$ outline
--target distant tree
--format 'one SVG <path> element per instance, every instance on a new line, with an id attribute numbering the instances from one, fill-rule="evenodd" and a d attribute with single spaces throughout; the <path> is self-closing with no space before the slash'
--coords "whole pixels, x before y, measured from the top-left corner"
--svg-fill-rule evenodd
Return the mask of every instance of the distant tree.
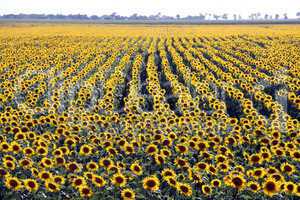
<path id="1" fill-rule="evenodd" d="M 219 15 L 215 14 L 213 14 L 213 18 L 216 20 L 217 20 L 221 17 Z"/>
<path id="2" fill-rule="evenodd" d="M 161 12 L 158 12 L 155 16 L 156 19 L 159 19 L 161 16 Z"/>
<path id="3" fill-rule="evenodd" d="M 257 20 L 260 19 L 261 15 L 262 14 L 258 12 L 257 14 L 256 12 L 256 18 Z"/>
<path id="4" fill-rule="evenodd" d="M 278 20 L 280 16 L 279 14 L 275 14 L 275 20 Z"/>
<path id="5" fill-rule="evenodd" d="M 178 13 L 176 16 L 177 21 L 178 20 L 180 19 L 180 15 Z"/>
<path id="6" fill-rule="evenodd" d="M 112 18 L 110 19 L 115 19 L 117 15 L 116 11 L 115 13 L 114 11 L 113 13 L 111 13 L 110 17 Z"/>
<path id="7" fill-rule="evenodd" d="M 237 14 L 234 14 L 233 17 L 233 18 L 236 22 L 237 18 Z"/>
<path id="8" fill-rule="evenodd" d="M 201 20 L 205 20 L 206 16 L 205 14 L 200 13 L 199 16 L 200 21 Z"/>
<path id="9" fill-rule="evenodd" d="M 242 20 L 242 16 L 240 14 L 238 17 L 238 20 Z"/>
<path id="10" fill-rule="evenodd" d="M 255 18 L 255 14 L 253 13 L 249 15 L 249 19 L 252 20 L 256 19 Z"/>
<path id="11" fill-rule="evenodd" d="M 268 20 L 269 16 L 268 14 L 265 14 L 264 17 L 265 20 Z"/>
<path id="12" fill-rule="evenodd" d="M 132 14 L 129 18 L 129 19 L 136 20 L 137 20 L 138 16 L 138 15 L 139 14 L 136 13 Z"/>
<path id="13" fill-rule="evenodd" d="M 209 13 L 205 13 L 205 19 L 207 20 L 211 20 L 213 15 L 214 14 Z"/>
<path id="14" fill-rule="evenodd" d="M 98 20 L 100 18 L 96 15 L 93 15 L 89 17 L 91 18 L 89 19 L 94 20 Z"/>
<path id="15" fill-rule="evenodd" d="M 284 19 L 287 20 L 288 18 L 287 13 L 282 14 L 284 15 Z"/>
<path id="16" fill-rule="evenodd" d="M 225 13 L 221 16 L 223 20 L 227 20 L 228 18 L 228 14 Z"/>

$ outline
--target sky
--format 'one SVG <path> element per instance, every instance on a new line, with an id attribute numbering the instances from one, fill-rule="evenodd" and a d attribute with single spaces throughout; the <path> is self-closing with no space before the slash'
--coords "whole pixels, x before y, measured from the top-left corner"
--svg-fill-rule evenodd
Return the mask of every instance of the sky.
<path id="1" fill-rule="evenodd" d="M 212 13 L 221 14 L 226 13 L 231 14 L 240 14 L 244 17 L 247 17 L 250 13 L 259 12 L 263 14 L 267 13 L 273 15 L 277 13 L 280 14 L 287 13 L 290 18 L 295 17 L 296 13 L 300 11 L 300 0 L 0 0 L 0 15 L 7 14 L 17 14 L 22 13 L 29 14 L 33 13 L 38 14 L 78 14 L 97 15 L 110 14 L 114 12 L 121 15 L 126 16 L 136 13 L 143 15 L 147 15 L 156 14 L 160 12 L 165 15 L 174 16 L 179 13 L 181 16 L 194 15 L 199 15 L 199 13 Z"/>

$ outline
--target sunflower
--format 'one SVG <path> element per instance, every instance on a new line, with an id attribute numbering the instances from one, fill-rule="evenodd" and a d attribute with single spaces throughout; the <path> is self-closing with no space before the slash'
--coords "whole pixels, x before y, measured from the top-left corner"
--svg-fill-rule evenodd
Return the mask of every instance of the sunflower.
<path id="1" fill-rule="evenodd" d="M 81 146 L 79 151 L 79 155 L 82 156 L 88 156 L 92 154 L 92 147 L 86 144 L 85 144 Z"/>
<path id="2" fill-rule="evenodd" d="M 163 149 L 161 149 L 160 154 L 166 157 L 170 157 L 172 154 L 170 150 L 165 148 Z"/>
<path id="3" fill-rule="evenodd" d="M 169 184 L 168 185 L 174 188 L 176 188 L 177 184 L 177 182 L 176 178 L 170 176 L 166 176 L 168 177 L 165 177 L 165 181 Z"/>
<path id="4" fill-rule="evenodd" d="M 251 191 L 255 193 L 259 191 L 260 190 L 260 186 L 259 183 L 252 181 L 251 181 L 247 183 L 247 186 Z"/>
<path id="5" fill-rule="evenodd" d="M 159 154 L 155 154 L 154 157 L 155 162 L 157 165 L 161 165 L 165 163 L 165 156 Z"/>
<path id="6" fill-rule="evenodd" d="M 127 189 L 123 189 L 121 192 L 121 195 L 122 199 L 127 200 L 134 200 L 135 198 L 135 193 L 132 189 L 126 188 Z"/>
<path id="7" fill-rule="evenodd" d="M 175 147 L 176 151 L 181 154 L 184 154 L 188 153 L 188 149 L 189 151 L 188 146 L 187 144 L 177 144 Z"/>
<path id="8" fill-rule="evenodd" d="M 143 171 L 142 166 L 137 163 L 133 163 L 130 167 L 130 169 L 134 174 L 139 176 L 143 174 Z"/>
<path id="9" fill-rule="evenodd" d="M 53 166 L 53 161 L 50 159 L 45 157 L 41 159 L 43 160 L 40 161 L 41 166 L 43 166 L 45 168 L 52 168 Z"/>
<path id="10" fill-rule="evenodd" d="M 296 196 L 298 196 L 299 198 L 300 194 L 300 185 L 299 183 L 296 187 L 296 191 L 295 192 Z"/>
<path id="11" fill-rule="evenodd" d="M 285 162 L 286 163 L 281 164 L 281 168 L 280 166 L 282 172 L 287 174 L 290 175 L 294 173 L 295 171 L 295 166 L 294 166 L 290 164 Z"/>
<path id="12" fill-rule="evenodd" d="M 269 162 L 271 159 L 271 153 L 266 151 L 267 152 L 262 152 L 261 155 L 262 159 L 265 161 Z"/>
<path id="13" fill-rule="evenodd" d="M 192 189 L 190 185 L 185 183 L 177 183 L 176 188 L 179 193 L 184 196 L 190 197 L 192 194 Z"/>
<path id="14" fill-rule="evenodd" d="M 207 169 L 208 165 L 207 163 L 203 162 L 199 162 L 195 164 L 196 168 L 198 171 L 205 170 Z"/>
<path id="15" fill-rule="evenodd" d="M 42 180 L 47 181 L 52 179 L 52 174 L 50 172 L 46 171 L 42 171 L 38 173 L 39 178 Z"/>
<path id="16" fill-rule="evenodd" d="M 260 164 L 261 164 L 262 161 L 261 156 L 260 154 L 253 154 L 249 157 L 249 161 L 251 165 Z"/>
<path id="17" fill-rule="evenodd" d="M 38 148 L 37 146 L 36 153 L 38 153 L 39 155 L 46 156 L 47 156 L 48 152 L 48 148 L 40 146 Z"/>
<path id="18" fill-rule="evenodd" d="M 111 180 L 114 186 L 115 185 L 119 187 L 123 187 L 127 184 L 127 180 L 125 176 L 123 174 L 119 173 L 115 174 L 114 174 L 112 178 L 111 179 Z"/>
<path id="19" fill-rule="evenodd" d="M 265 170 L 262 168 L 257 168 L 253 170 L 253 174 L 252 174 L 255 179 L 257 180 L 264 177 L 266 174 Z"/>
<path id="20" fill-rule="evenodd" d="M 149 144 L 146 148 L 145 152 L 150 155 L 154 155 L 154 154 L 158 153 L 158 149 L 156 145 L 154 144 Z"/>
<path id="21" fill-rule="evenodd" d="M 81 167 L 77 164 L 79 163 L 74 162 L 70 162 L 70 163 L 65 164 L 66 169 L 71 172 L 73 173 L 76 172 L 80 172 L 81 171 Z"/>
<path id="22" fill-rule="evenodd" d="M 102 167 L 106 168 L 106 169 L 115 164 L 114 163 L 110 158 L 105 158 L 107 157 L 103 158 L 99 161 L 99 165 Z"/>
<path id="23" fill-rule="evenodd" d="M 97 163 L 93 161 L 89 161 L 91 162 L 87 163 L 86 167 L 88 171 L 97 171 L 98 169 L 99 168 Z"/>
<path id="24" fill-rule="evenodd" d="M 10 144 L 10 150 L 15 154 L 20 153 L 18 152 L 22 150 L 22 149 L 20 144 L 14 141 Z"/>
<path id="25" fill-rule="evenodd" d="M 92 189 L 85 185 L 79 188 L 79 192 L 81 197 L 88 198 L 92 196 L 93 194 L 93 193 Z"/>
<path id="26" fill-rule="evenodd" d="M 285 180 L 284 176 L 280 173 L 275 173 L 271 174 L 270 178 L 273 178 L 275 181 L 280 182 L 284 182 Z"/>
<path id="27" fill-rule="evenodd" d="M 280 189 L 280 185 L 278 181 L 277 183 L 274 179 L 270 178 L 268 179 L 264 182 L 262 187 L 264 192 L 264 194 L 266 194 L 268 196 L 272 196 L 278 193 Z"/>
<path id="28" fill-rule="evenodd" d="M 187 160 L 183 158 L 177 157 L 175 160 L 175 162 L 176 166 L 180 168 L 184 168 L 189 166 L 189 164 Z"/>
<path id="29" fill-rule="evenodd" d="M 111 173 L 120 173 L 122 169 L 123 168 L 118 167 L 120 166 L 114 165 L 110 165 L 107 169 L 108 172 Z"/>
<path id="30" fill-rule="evenodd" d="M 279 171 L 276 167 L 271 167 L 273 166 L 269 167 L 266 171 L 268 175 L 276 173 L 280 172 Z"/>
<path id="31" fill-rule="evenodd" d="M 35 168 L 36 167 L 31 167 L 30 170 L 32 175 L 37 178 L 39 177 L 39 171 L 40 173 L 39 169 Z"/>
<path id="32" fill-rule="evenodd" d="M 157 191 L 159 189 L 160 183 L 159 179 L 155 176 L 151 176 L 144 178 L 142 182 L 143 182 L 143 188 L 146 190 L 153 191 Z"/>
<path id="33" fill-rule="evenodd" d="M 30 147 L 25 147 L 23 150 L 23 154 L 27 156 L 28 157 L 30 157 L 34 155 L 35 153 L 34 149 Z"/>
<path id="34" fill-rule="evenodd" d="M 212 187 L 213 187 L 217 188 L 221 186 L 221 181 L 218 179 L 213 179 L 210 183 Z"/>
<path id="35" fill-rule="evenodd" d="M 55 149 L 52 153 L 52 154 L 54 157 L 58 157 L 63 156 L 63 152 L 59 149 Z"/>
<path id="36" fill-rule="evenodd" d="M 16 191 L 20 190 L 22 187 L 22 182 L 16 177 L 12 177 L 8 176 L 7 178 L 6 176 L 5 182 L 5 186 L 9 189 Z"/>
<path id="37" fill-rule="evenodd" d="M 109 155 L 114 156 L 118 153 L 118 150 L 112 147 L 107 147 L 106 150 L 109 154 Z"/>
<path id="38" fill-rule="evenodd" d="M 3 167 L 10 170 L 15 170 L 16 166 L 16 164 L 11 160 L 5 160 L 3 163 Z"/>
<path id="39" fill-rule="evenodd" d="M 104 186 L 106 183 L 106 182 L 103 177 L 102 177 L 98 175 L 94 175 L 93 173 L 92 178 L 92 182 L 95 186 L 100 188 Z"/>
<path id="40" fill-rule="evenodd" d="M 295 161 L 300 162 L 300 151 L 298 150 L 293 150 L 290 154 L 291 156 Z"/>
<path id="41" fill-rule="evenodd" d="M 19 162 L 19 165 L 25 169 L 30 169 L 32 167 L 33 163 L 31 159 L 27 158 L 23 159 L 22 158 Z"/>
<path id="42" fill-rule="evenodd" d="M 16 134 L 15 133 L 14 139 L 17 140 L 25 140 L 26 138 L 26 134 L 21 132 Z"/>
<path id="43" fill-rule="evenodd" d="M 231 180 L 231 186 L 239 190 L 243 189 L 245 185 L 245 181 L 246 182 L 244 178 L 242 176 L 238 175 L 234 175 L 232 176 L 230 182 Z"/>
<path id="44" fill-rule="evenodd" d="M 87 184 L 85 178 L 80 176 L 76 176 L 76 177 L 72 179 L 72 186 L 77 189 L 81 187 L 82 186 Z"/>
<path id="45" fill-rule="evenodd" d="M 229 170 L 229 166 L 227 162 L 223 162 L 225 163 L 218 163 L 217 165 L 217 169 L 223 172 L 227 172 Z"/>
<path id="46" fill-rule="evenodd" d="M 54 157 L 54 162 L 56 166 L 63 166 L 65 163 L 66 162 L 64 157 L 60 156 L 56 157 Z"/>
<path id="47" fill-rule="evenodd" d="M 165 179 L 166 181 L 167 177 L 174 177 L 175 179 L 176 175 L 176 174 L 174 170 L 169 168 L 164 169 L 161 173 L 161 174 L 164 180 Z"/>
<path id="48" fill-rule="evenodd" d="M 32 179 L 26 179 L 22 182 L 24 182 L 24 185 L 26 189 L 30 192 L 33 192 L 38 190 L 39 186 L 39 185 L 36 180 Z"/>
<path id="49" fill-rule="evenodd" d="M 212 189 L 211 186 L 205 184 L 203 185 L 202 185 L 201 189 L 204 195 L 210 195 L 212 193 Z"/>
<path id="50" fill-rule="evenodd" d="M 126 143 L 123 148 L 124 150 L 126 155 L 133 154 L 135 152 L 134 147 L 132 144 L 128 144 Z"/>
<path id="51" fill-rule="evenodd" d="M 295 183 L 289 181 L 289 182 L 284 183 L 284 191 L 287 193 L 294 194 L 296 191 L 297 187 Z"/>
<path id="52" fill-rule="evenodd" d="M 63 185 L 65 182 L 65 178 L 64 177 L 59 175 L 55 175 L 54 177 L 53 175 L 53 181 L 58 184 Z"/>

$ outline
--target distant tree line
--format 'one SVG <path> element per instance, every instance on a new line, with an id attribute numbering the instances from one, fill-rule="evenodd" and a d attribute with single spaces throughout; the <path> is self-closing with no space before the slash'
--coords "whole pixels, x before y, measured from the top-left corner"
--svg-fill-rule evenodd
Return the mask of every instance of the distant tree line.
<path id="1" fill-rule="evenodd" d="M 126 20 L 143 20 L 141 21 L 150 20 L 158 21 L 163 20 L 167 21 L 178 20 L 200 21 L 209 20 L 232 20 L 236 21 L 241 20 L 285 20 L 289 19 L 287 14 L 285 13 L 281 15 L 277 14 L 273 15 L 257 13 L 251 13 L 248 17 L 244 19 L 241 15 L 235 14 L 231 15 L 231 18 L 228 13 L 220 14 L 208 13 L 191 16 L 181 17 L 178 13 L 175 17 L 164 15 L 160 13 L 153 15 L 147 16 L 145 15 L 133 14 L 130 16 L 121 16 L 115 12 L 109 15 L 101 15 L 103 16 L 93 15 L 89 16 L 85 14 L 69 14 L 71 15 L 53 14 L 10 14 L 0 15 L 0 19 L 21 20 L 121 20 L 119 21 Z M 296 16 L 300 19 L 300 12 L 296 12 Z"/>

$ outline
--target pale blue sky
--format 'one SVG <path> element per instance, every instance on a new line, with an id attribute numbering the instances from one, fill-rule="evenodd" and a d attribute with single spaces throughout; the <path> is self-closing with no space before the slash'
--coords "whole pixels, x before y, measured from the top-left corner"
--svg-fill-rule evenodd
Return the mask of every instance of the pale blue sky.
<path id="1" fill-rule="evenodd" d="M 97 15 L 110 14 L 113 12 L 123 15 L 129 15 L 136 13 L 146 15 L 155 14 L 159 12 L 168 15 L 175 16 L 177 13 L 183 16 L 190 15 L 196 15 L 200 13 L 215 13 L 219 14 L 224 13 L 234 14 L 233 13 L 241 14 L 246 17 L 251 12 L 257 12 L 273 14 L 278 13 L 280 14 L 287 13 L 289 17 L 295 17 L 296 12 L 300 12 L 300 0 L 221 0 L 64 0 L 0 0 L 0 14 L 5 14 L 12 13 L 16 14 L 21 13 L 27 13 L 66 14 L 86 14 L 91 15 L 95 14 Z"/>

